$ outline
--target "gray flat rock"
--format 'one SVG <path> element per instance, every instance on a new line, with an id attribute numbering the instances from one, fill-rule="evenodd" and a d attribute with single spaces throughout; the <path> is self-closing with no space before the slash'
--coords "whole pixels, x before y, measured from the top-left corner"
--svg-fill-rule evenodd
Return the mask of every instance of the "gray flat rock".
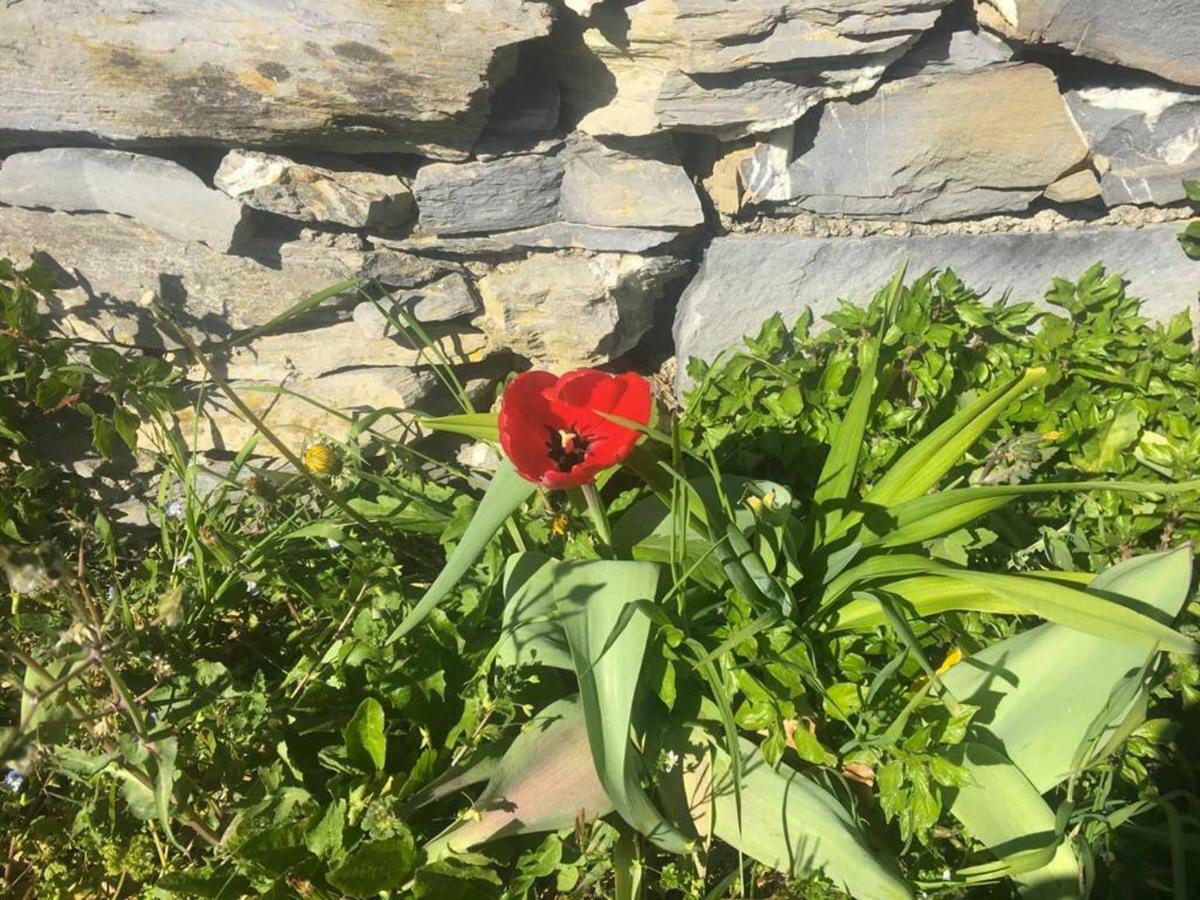
<path id="1" fill-rule="evenodd" d="M 441 323 L 472 316 L 480 310 L 480 302 L 472 288 L 461 274 L 451 273 L 419 288 L 394 292 L 383 301 L 385 305 L 394 304 L 421 323 Z M 371 339 L 392 336 L 396 330 L 374 302 L 366 301 L 356 306 L 353 313 L 353 318 L 363 336 Z"/>
<path id="2" fill-rule="evenodd" d="M 1027 42 L 1056 44 L 1072 53 L 1147 71 L 1161 77 L 1187 85 L 1200 86 L 1200 5 L 1193 0 L 976 0 L 980 22 L 1004 34 Z"/>
<path id="3" fill-rule="evenodd" d="M 1180 222 L 1140 228 L 1091 227 L 1045 233 L 996 233 L 898 237 L 876 236 L 855 239 L 798 237 L 787 235 L 742 235 L 717 238 L 709 247 L 701 268 L 683 294 L 673 326 L 682 384 L 686 382 L 684 360 L 694 357 L 710 360 L 723 350 L 738 344 L 743 336 L 756 334 L 764 321 L 777 312 L 789 323 L 809 308 L 818 320 L 835 309 L 840 298 L 864 305 L 906 261 L 910 277 L 934 268 L 950 267 L 969 286 L 996 299 L 1008 293 L 1012 301 L 1041 300 L 1055 276 L 1074 279 L 1097 261 L 1128 278 L 1130 293 L 1145 300 L 1144 313 L 1164 319 L 1194 304 L 1200 285 L 1200 268 L 1181 252 L 1177 239 Z"/>
<path id="4" fill-rule="evenodd" d="M 282 146 L 295 144 L 332 149 L 403 151 L 450 159 L 465 157 L 485 124 L 492 92 L 516 70 L 518 43 L 548 34 L 555 8 L 543 0 L 405 0 L 401 2 L 365 2 L 361 0 L 226 0 L 216 3 L 169 0 L 24 0 L 3 5 L 0 37 L 0 138 L 19 143 L 63 143 L 62 136 L 87 137 L 108 142 L 199 142 L 238 146 Z"/>
<path id="5" fill-rule="evenodd" d="M 122 151 L 86 148 L 58 148 L 10 155 L 0 166 L 0 204 L 75 212 L 108 212 L 130 217 L 178 240 L 202 242 L 219 251 L 232 250 L 248 236 L 241 205 L 209 187 L 188 169 L 170 160 Z"/>
<path id="6" fill-rule="evenodd" d="M 1103 199 L 1110 206 L 1127 203 L 1165 205 L 1186 199 L 1182 180 L 1200 178 L 1200 91 L 1179 91 L 1164 89 L 1162 82 L 1115 78 L 1111 84 L 1098 84 L 1070 91 L 1065 95 L 1067 103 L 1088 140 L 1102 176 L 1100 182 Z"/>
<path id="7" fill-rule="evenodd" d="M 747 179 L 755 200 L 781 203 L 786 208 L 836 215 L 900 218 L 917 221 L 935 221 L 1025 209 L 1049 185 L 1084 162 L 1088 148 L 1059 94 L 1054 74 L 1040 65 L 1007 63 L 967 72 L 951 71 L 888 83 L 861 102 L 828 103 L 812 131 L 796 133 L 794 147 L 788 147 L 786 137 L 749 163 Z"/>
<path id="8" fill-rule="evenodd" d="M 419 225 L 422 231 L 442 235 L 451 235 L 514 229 L 542 225 L 555 219 L 560 185 L 563 175 L 563 161 L 557 156 L 518 155 L 500 157 L 492 160 L 461 163 L 434 163 L 421 167 L 412 185 L 419 211 Z"/>
<path id="9" fill-rule="evenodd" d="M 248 206 L 301 221 L 339 224 L 354 228 L 403 226 L 416 217 L 416 210 L 411 191 L 397 176 L 365 171 L 339 171 L 296 163 L 286 157 L 257 151 L 232 150 L 223 158 L 214 178 L 215 186 L 232 198 Z"/>

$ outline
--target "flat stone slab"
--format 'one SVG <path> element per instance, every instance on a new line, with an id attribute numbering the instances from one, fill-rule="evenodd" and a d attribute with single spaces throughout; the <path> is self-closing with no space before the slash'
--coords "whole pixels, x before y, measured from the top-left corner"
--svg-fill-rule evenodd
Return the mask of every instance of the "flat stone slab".
<path id="1" fill-rule="evenodd" d="M 1095 84 L 1069 91 L 1065 96 L 1068 105 L 1089 142 L 1095 163 L 1102 173 L 1100 183 L 1103 199 L 1110 206 L 1127 203 L 1166 205 L 1185 199 L 1184 179 L 1200 179 L 1200 90 L 1183 91 L 1165 89 L 1161 81 L 1114 77 L 1111 83 Z"/>
<path id="2" fill-rule="evenodd" d="M 1027 42 L 1057 44 L 1072 53 L 1151 72 L 1158 76 L 1183 84 L 1200 86 L 1200 5 L 1193 0 L 976 0 L 980 22 L 1004 34 Z"/>
<path id="3" fill-rule="evenodd" d="M 910 278 L 933 268 L 951 268 L 968 286 L 996 299 L 1007 293 L 1012 301 L 1042 300 L 1054 277 L 1075 279 L 1097 261 L 1128 278 L 1130 293 L 1145 300 L 1144 314 L 1163 319 L 1193 305 L 1200 290 L 1200 266 L 1183 253 L 1176 238 L 1184 223 L 1169 223 L 1141 228 L 1089 227 L 1043 233 L 946 234 L 929 236 L 844 238 L 808 238 L 785 235 L 735 235 L 715 239 L 709 247 L 701 267 L 681 298 L 673 328 L 682 384 L 686 383 L 686 359 L 693 357 L 711 360 L 722 350 L 739 345 L 743 336 L 756 334 L 765 320 L 777 312 L 789 323 L 811 308 L 818 323 L 844 299 L 865 305 L 907 260 Z"/>
<path id="4" fill-rule="evenodd" d="M 90 148 L 56 148 L 39 151 L 13 154 L 0 163 L 0 204 L 76 212 L 109 212 L 131 217 L 179 240 L 202 242 L 219 251 L 230 251 L 247 236 L 248 230 L 243 224 L 244 211 L 240 204 L 206 185 L 198 176 L 172 160 L 122 151 Z"/>
<path id="5" fill-rule="evenodd" d="M 301 221 L 333 223 L 355 228 L 401 226 L 415 218 L 416 211 L 411 191 L 398 176 L 366 171 L 337 171 L 322 167 L 299 164 L 283 156 L 255 151 L 233 150 L 225 156 L 214 177 L 214 185 L 235 200 L 251 207 Z"/>
<path id="6" fill-rule="evenodd" d="M 792 148 L 776 140 L 742 167 L 754 199 L 821 214 L 872 217 L 891 217 L 928 222 L 1025 209 L 1048 186 L 1083 163 L 1089 151 L 1059 92 L 1053 71 L 1037 64 L 1002 64 L 971 71 L 948 71 L 887 83 L 869 97 L 857 102 L 833 102 L 825 105 L 813 132 L 803 124 L 797 128 Z"/>
<path id="7" fill-rule="evenodd" d="M 235 146 L 304 146 L 357 151 L 392 150 L 450 159 L 465 158 L 486 122 L 490 94 L 517 69 L 517 43 L 548 34 L 555 8 L 542 0 L 404 0 L 395 3 L 370 0 L 227 0 L 223 2 L 182 2 L 178 0 L 24 0 L 3 5 L 0 30 L 0 138 L 17 144 L 78 142 L 81 136 L 105 142 L 197 142 Z"/>

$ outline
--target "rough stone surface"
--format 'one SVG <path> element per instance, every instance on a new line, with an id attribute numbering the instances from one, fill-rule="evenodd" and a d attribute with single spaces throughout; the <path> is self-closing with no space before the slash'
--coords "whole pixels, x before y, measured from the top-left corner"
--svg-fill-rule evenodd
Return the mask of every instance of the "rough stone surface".
<path id="1" fill-rule="evenodd" d="M 1060 203 L 1069 203 L 1085 201 L 1101 195 L 1101 185 L 1094 172 L 1090 169 L 1084 169 L 1067 175 L 1047 187 L 1044 192 L 1046 199 Z"/>
<path id="2" fill-rule="evenodd" d="M 579 128 L 593 134 L 644 135 L 667 128 L 714 133 L 726 139 L 774 129 L 793 122 L 819 102 L 872 88 L 888 65 L 898 59 L 935 20 L 949 0 L 845 0 L 819 4 L 806 0 L 687 0 L 644 0 L 630 4 L 601 4 L 572 32 L 567 27 L 556 28 L 560 70 L 566 84 L 565 102 L 580 115 Z"/>
<path id="3" fill-rule="evenodd" d="M 960 28 L 945 30 L 938 28 L 928 33 L 915 45 L 913 49 L 887 70 L 888 79 L 897 79 L 948 71 L 969 71 L 1012 60 L 1014 54 L 1011 46 L 997 36 L 987 31 L 977 31 L 970 28 Z"/>
<path id="4" fill-rule="evenodd" d="M 298 164 L 283 156 L 254 151 L 233 150 L 224 157 L 214 179 L 215 186 L 236 200 L 251 207 L 302 221 L 333 223 L 357 228 L 402 226 L 415 218 L 416 210 L 410 189 L 397 176 L 361 171 L 341 172 L 319 167 Z"/>
<path id="5" fill-rule="evenodd" d="M 424 166 L 418 171 L 413 186 L 419 211 L 419 223 L 422 231 L 440 235 L 451 235 L 513 229 L 541 225 L 554 220 L 558 204 L 559 188 L 563 175 L 563 162 L 556 156 L 519 155 L 502 157 L 490 161 L 459 163 L 435 163 Z"/>
<path id="6" fill-rule="evenodd" d="M 347 370 L 316 378 L 291 380 L 284 385 L 290 393 L 282 393 L 277 383 L 251 382 L 232 382 L 231 386 L 256 415 L 296 452 L 320 438 L 343 439 L 353 423 L 320 407 L 341 411 L 345 415 L 365 414 L 380 408 L 408 408 L 427 403 L 437 386 L 437 377 L 428 369 L 389 367 Z M 233 405 L 217 391 L 209 391 L 198 423 L 192 406 L 176 412 L 179 434 L 196 451 L 222 450 L 236 453 L 255 433 L 255 426 L 243 418 Z M 398 440 L 411 439 L 419 434 L 414 421 L 384 417 L 373 428 Z M 276 457 L 279 451 L 260 437 L 256 452 Z"/>
<path id="7" fill-rule="evenodd" d="M 173 0 L 26 0 L 5 4 L 0 39 L 0 140 L 61 142 L 63 134 L 115 142 L 188 140 L 246 146 L 297 144 L 418 152 L 440 158 L 463 158 L 487 119 L 489 94 L 516 69 L 518 43 L 549 33 L 554 7 L 540 0 L 405 0 L 399 3 L 370 0 L 299 0 L 282 5 L 275 0 L 231 0 L 215 4 Z"/>
<path id="8" fill-rule="evenodd" d="M 1200 86 L 1200 5 L 1193 0 L 976 0 L 980 21 L 999 32 L 1024 41 L 1059 45 L 1072 53 L 1145 70 L 1178 83 Z"/>
<path id="9" fill-rule="evenodd" d="M 836 308 L 839 297 L 865 303 L 906 260 L 910 275 L 948 266 L 971 287 L 998 298 L 1008 292 L 1012 301 L 1039 300 L 1056 276 L 1075 278 L 1099 260 L 1111 271 L 1126 274 L 1132 294 L 1144 299 L 1147 316 L 1165 318 L 1193 304 L 1200 281 L 1195 265 L 1179 250 L 1177 223 L 1140 228 L 1092 227 L 1049 233 L 948 234 L 904 237 L 876 236 L 852 240 L 774 235 L 739 235 L 716 239 L 709 247 L 700 270 L 684 292 L 675 321 L 676 352 L 681 361 L 691 357 L 710 359 L 748 334 L 755 334 L 763 321 L 778 311 L 788 322 L 810 307 L 818 320 Z"/>
<path id="10" fill-rule="evenodd" d="M 1112 84 L 1090 86 L 1070 91 L 1065 95 L 1067 103 L 1088 140 L 1097 164 L 1103 173 L 1100 184 L 1104 201 L 1111 206 L 1122 203 L 1167 204 L 1185 199 L 1182 180 L 1200 178 L 1200 90 L 1187 92 L 1163 89 L 1161 82 L 1152 82 L 1148 79 L 1114 79 Z"/>
<path id="11" fill-rule="evenodd" d="M 337 282 L 375 258 L 371 254 L 304 245 L 284 249 L 276 269 L 251 259 L 221 254 L 200 243 L 176 241 L 139 222 L 111 214 L 78 215 L 0 207 L 0 255 L 24 263 L 36 252 L 38 259 L 57 271 L 66 288 L 58 293 L 63 303 L 64 327 L 85 339 L 156 348 L 171 344 L 155 328 L 148 311 L 138 303 L 147 291 L 157 294 L 168 307 L 176 311 L 198 339 L 228 339 L 235 331 L 264 324 L 312 293 Z M 388 252 L 383 257 L 393 269 L 396 281 L 408 281 L 412 287 L 436 277 L 444 271 L 435 263 Z M 350 307 L 331 315 L 349 317 Z"/>
<path id="12" fill-rule="evenodd" d="M 416 289 L 396 292 L 390 295 L 384 303 L 390 302 L 421 323 L 436 323 L 449 321 L 473 315 L 480 310 L 480 302 L 465 278 L 457 273 L 451 273 L 439 279 Z M 353 318 L 365 338 L 379 338 L 394 335 L 394 328 L 375 303 L 366 301 L 354 307 Z"/>
<path id="13" fill-rule="evenodd" d="M 497 345 L 556 369 L 603 364 L 630 350 L 651 325 L 657 301 L 661 299 L 668 283 L 686 273 L 686 262 L 672 257 L 642 257 L 620 254 L 600 254 L 592 256 L 537 254 L 519 262 L 503 264 L 478 282 L 485 315 L 476 322 Z"/>
<path id="14" fill-rule="evenodd" d="M 467 163 L 436 163 L 421 168 L 413 185 L 420 211 L 420 234 L 397 246 L 455 252 L 485 252 L 491 249 L 579 247 L 601 251 L 641 251 L 674 238 L 674 233 L 704 224 L 703 213 L 696 191 L 667 139 L 651 138 L 611 147 L 583 133 L 574 133 L 554 156 L 514 155 Z M 456 237 L 484 232 L 491 233 L 466 243 Z"/>
<path id="15" fill-rule="evenodd" d="M 310 379 L 353 368 L 414 367 L 440 362 L 438 355 L 417 342 L 404 340 L 396 336 L 365 337 L 357 321 L 345 321 L 326 325 L 314 330 L 263 335 L 247 346 L 238 346 L 231 351 L 214 353 L 212 359 L 227 379 L 276 382 L 297 377 Z M 431 340 L 446 360 L 457 365 L 481 361 L 488 352 L 487 337 L 474 331 L 432 335 Z M 200 380 L 204 371 L 194 366 L 189 372 L 191 380 Z"/>
<path id="16" fill-rule="evenodd" d="M 813 134 L 797 134 L 792 160 L 784 171 L 778 167 L 789 148 L 772 146 L 752 163 L 748 181 L 757 199 L 787 203 L 791 207 L 823 213 L 856 216 L 894 216 L 921 221 L 973 216 L 1023 209 L 1048 186 L 1084 162 L 1088 148 L 1059 94 L 1053 72 L 1037 64 L 993 66 L 979 71 L 922 76 L 886 84 L 871 97 L 858 103 L 843 102 L 827 104 Z"/>
<path id="17" fill-rule="evenodd" d="M 435 253 L 469 257 L 533 249 L 578 249 L 604 252 L 641 253 L 659 248 L 677 239 L 680 232 L 662 229 L 636 228 L 613 228 L 558 222 L 552 222 L 545 225 L 481 235 L 463 236 L 416 235 L 400 240 L 372 237 L 372 242 L 377 245 L 414 253 Z"/>
<path id="18" fill-rule="evenodd" d="M 178 240 L 202 242 L 219 251 L 232 250 L 248 233 L 240 205 L 205 185 L 199 177 L 174 161 L 122 151 L 85 148 L 57 148 L 10 155 L 0 166 L 0 204 L 76 212 L 102 211 L 131 217 Z"/>

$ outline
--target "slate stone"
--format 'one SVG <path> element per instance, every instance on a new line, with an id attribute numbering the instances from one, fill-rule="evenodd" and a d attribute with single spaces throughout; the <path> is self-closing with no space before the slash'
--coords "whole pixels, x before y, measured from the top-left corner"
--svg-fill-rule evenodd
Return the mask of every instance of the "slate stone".
<path id="1" fill-rule="evenodd" d="M 976 0 L 980 22 L 1004 34 L 1027 42 L 1055 44 L 1072 53 L 1147 71 L 1166 79 L 1187 85 L 1200 86 L 1200 5 L 1193 0 Z"/>
<path id="2" fill-rule="evenodd" d="M 219 251 L 234 249 L 250 235 L 241 205 L 209 187 L 196 175 L 174 161 L 122 151 L 87 148 L 58 148 L 12 154 L 0 166 L 0 204 L 75 212 L 108 212 L 130 217 L 178 240 L 202 242 Z"/>
<path id="3" fill-rule="evenodd" d="M 790 235 L 739 235 L 716 238 L 709 246 L 700 269 L 681 297 L 673 327 L 682 385 L 686 383 L 684 360 L 693 357 L 709 360 L 747 335 L 755 335 L 765 320 L 777 312 L 789 323 L 810 307 L 817 321 L 836 309 L 840 298 L 864 305 L 906 261 L 910 277 L 934 268 L 951 267 L 967 285 L 996 299 L 1008 292 L 1011 301 L 1041 300 L 1055 276 L 1075 279 L 1097 261 L 1128 278 L 1131 295 L 1145 299 L 1144 314 L 1161 320 L 1189 307 L 1195 300 L 1200 279 L 1196 265 L 1179 250 L 1180 222 L 1136 228 L 1095 226 L 1045 233 L 996 233 L 898 237 L 874 236 L 855 239 L 798 237 Z"/>
<path id="4" fill-rule="evenodd" d="M 419 211 L 419 224 L 422 231 L 442 235 L 451 235 L 506 230 L 541 225 L 556 219 L 559 190 L 563 175 L 563 162 L 558 156 L 520 155 L 501 157 L 487 162 L 435 163 L 423 166 L 417 173 L 413 187 Z"/>
<path id="5" fill-rule="evenodd" d="M 453 236 L 417 235 L 404 239 L 371 238 L 373 243 L 411 253 L 432 253 L 463 257 L 487 256 L 534 249 L 578 249 L 603 252 L 642 253 L 660 248 L 680 238 L 680 232 L 662 229 L 593 226 L 559 222 L 553 222 L 531 228 L 499 232 L 486 235 L 457 237 Z"/>
<path id="6" fill-rule="evenodd" d="M 1108 84 L 1095 84 L 1069 91 L 1065 96 L 1068 105 L 1088 140 L 1097 165 L 1102 172 L 1100 185 L 1104 202 L 1111 206 L 1126 203 L 1166 205 L 1185 199 L 1183 180 L 1200 178 L 1200 91 L 1179 91 L 1164 88 L 1163 83 L 1146 79 L 1115 78 Z"/>
<path id="7" fill-rule="evenodd" d="M 384 304 L 394 304 L 421 323 L 442 323 L 471 316 L 480 310 L 480 302 L 465 278 L 459 273 L 452 273 L 416 289 L 397 291 L 385 299 Z M 365 301 L 355 307 L 352 317 L 364 337 L 372 339 L 391 335 L 396 331 L 374 302 Z"/>
<path id="8" fill-rule="evenodd" d="M 233 150 L 224 157 L 214 177 L 214 185 L 232 198 L 250 207 L 301 221 L 339 224 L 354 228 L 403 226 L 416 217 L 416 210 L 411 191 L 398 176 L 365 171 L 339 171 L 296 163 L 286 157 L 257 151 Z"/>
<path id="9" fill-rule="evenodd" d="M 817 4 L 807 0 L 690 0 L 678 3 L 647 1 L 629 4 L 601 4 L 591 9 L 588 19 L 562 24 L 554 33 L 566 105 L 580 113 L 579 128 L 594 135 L 643 135 L 669 128 L 710 133 L 727 140 L 775 129 L 794 121 L 822 101 L 868 90 L 878 82 L 885 68 L 902 56 L 924 31 L 933 26 L 948 0 L 840 0 L 835 4 Z"/>
<path id="10" fill-rule="evenodd" d="M 475 323 L 489 335 L 495 347 L 502 347 L 555 370 L 604 364 L 631 350 L 652 324 L 656 306 L 670 285 L 688 270 L 686 261 L 668 256 L 644 257 L 622 254 L 573 255 L 537 254 L 517 262 L 501 264 L 478 280 L 485 313 Z"/>
<path id="11" fill-rule="evenodd" d="M 449 159 L 465 157 L 485 124 L 491 93 L 515 71 L 519 43 L 548 34 L 556 10 L 544 0 L 405 0 L 401 2 L 363 2 L 359 0 L 239 0 L 216 3 L 169 0 L 26 0 L 4 4 L 0 44 L 0 138 L 19 143 L 61 143 L 63 136 L 113 142 L 199 142 L 235 146 L 280 146 L 298 144 L 329 149 L 402 151 Z"/>
<path id="12" fill-rule="evenodd" d="M 176 312 L 197 340 L 226 340 L 236 331 L 264 324 L 313 293 L 372 267 L 391 270 L 393 282 L 415 286 L 445 274 L 445 265 L 391 251 L 350 251 L 299 242 L 278 248 L 278 257 L 271 266 L 246 257 L 227 255 L 199 243 L 179 241 L 137 221 L 112 214 L 72 214 L 0 207 L 0 254 L 23 265 L 33 256 L 56 271 L 65 287 L 58 294 L 65 308 L 54 312 L 67 332 L 85 339 L 152 348 L 176 345 L 155 327 L 153 318 L 139 301 L 150 291 Z M 326 319 L 349 318 L 352 302 L 359 298 L 357 288 L 349 288 L 343 295 L 325 301 L 318 313 Z"/>
<path id="13" fill-rule="evenodd" d="M 899 218 L 916 221 L 936 221 L 1025 209 L 1049 185 L 1084 162 L 1088 150 L 1059 93 L 1053 72 L 1039 64 L 996 65 L 979 70 L 922 76 L 888 83 L 864 101 L 827 103 L 813 130 L 799 129 L 790 149 L 785 142 L 770 146 L 750 163 L 747 181 L 756 200 L 782 203 L 787 208 L 834 215 Z"/>

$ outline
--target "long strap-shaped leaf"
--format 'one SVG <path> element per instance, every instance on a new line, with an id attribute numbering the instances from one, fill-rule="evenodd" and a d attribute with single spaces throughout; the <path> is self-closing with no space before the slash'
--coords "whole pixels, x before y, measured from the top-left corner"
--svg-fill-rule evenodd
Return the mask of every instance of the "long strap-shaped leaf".
<path id="1" fill-rule="evenodd" d="M 559 608 L 568 613 L 563 622 L 579 683 L 589 743 L 597 774 L 616 810 L 626 822 L 668 852 L 688 853 L 695 842 L 670 823 L 647 797 L 638 779 L 639 764 L 631 740 L 632 713 L 651 622 L 645 612 L 636 606 L 631 616 L 627 611 L 631 604 L 654 599 L 660 567 L 648 562 L 596 561 L 574 564 L 569 591 L 560 595 Z"/>
<path id="2" fill-rule="evenodd" d="M 954 531 L 982 516 L 1024 496 L 1049 493 L 1107 490 L 1129 493 L 1154 494 L 1172 494 L 1200 491 L 1200 479 L 1172 484 L 1118 481 L 1057 482 L 1025 485 L 1002 485 L 982 486 L 943 491 L 914 498 L 891 508 L 889 514 L 893 524 L 890 530 L 875 535 L 865 529 L 858 538 L 863 547 L 895 547 L 922 542 Z"/>
<path id="3" fill-rule="evenodd" d="M 877 582 L 890 577 L 897 580 L 874 585 L 876 589 L 887 590 L 897 586 L 913 591 L 913 583 L 900 580 L 909 575 L 927 575 L 945 578 L 967 589 L 957 593 L 948 588 L 931 593 L 928 582 L 918 583 L 924 594 L 922 604 L 915 604 L 920 615 L 952 609 L 983 609 L 995 612 L 1017 612 L 1035 615 L 1079 631 L 1125 643 L 1185 653 L 1197 652 L 1197 644 L 1168 626 L 1126 605 L 1048 579 L 1009 574 L 984 573 L 951 566 L 910 554 L 874 558 L 839 577 L 830 587 L 839 589 L 833 600 L 827 592 L 826 603 L 830 603 L 857 584 Z M 868 614 L 869 599 L 859 597 L 847 618 L 837 618 L 834 628 L 857 627 Z M 991 594 L 994 606 L 980 594 Z"/>
<path id="4" fill-rule="evenodd" d="M 864 503 L 889 508 L 903 502 L 923 495 L 960 461 L 964 454 L 1019 395 L 1045 377 L 1044 368 L 1032 368 L 992 390 L 954 415 L 901 457 L 862 498 Z M 828 540 L 836 538 L 861 521 L 862 515 L 856 512 L 844 518 L 837 529 L 830 533 Z"/>
<path id="5" fill-rule="evenodd" d="M 831 502 L 846 499 L 852 489 L 866 429 L 872 409 L 876 374 L 883 334 L 890 325 L 891 316 L 903 287 L 905 268 L 901 267 L 885 289 L 883 300 L 883 316 L 875 334 L 863 346 L 859 360 L 860 373 L 850 404 L 830 443 L 830 451 L 819 477 L 814 493 L 814 503 L 819 508 L 825 509 L 823 531 L 828 534 L 837 527 L 843 515 L 843 510 L 827 507 Z"/>
<path id="6" fill-rule="evenodd" d="M 502 460 L 472 520 L 438 576 L 413 609 L 389 637 L 389 643 L 402 637 L 418 625 L 447 597 L 470 568 L 478 559 L 488 543 L 505 522 L 535 490 L 535 485 L 521 477 L 508 460 Z"/>

